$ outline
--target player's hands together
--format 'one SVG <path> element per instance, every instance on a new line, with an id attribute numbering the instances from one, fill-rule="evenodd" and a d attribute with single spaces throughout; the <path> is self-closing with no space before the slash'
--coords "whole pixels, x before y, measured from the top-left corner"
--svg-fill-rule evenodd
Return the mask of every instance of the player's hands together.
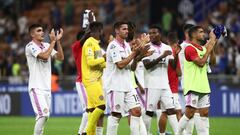
<path id="1" fill-rule="evenodd" d="M 63 34 L 63 29 L 61 27 L 59 32 L 58 30 L 56 33 L 56 40 L 60 40 L 62 38 Z"/>
<path id="2" fill-rule="evenodd" d="M 56 37 L 55 34 L 54 29 L 51 29 L 50 34 L 49 32 L 50 41 L 53 42 L 54 41 L 55 42 L 56 41 Z"/>
<path id="3" fill-rule="evenodd" d="M 209 39 L 212 40 L 210 39 L 215 40 L 217 39 L 215 34 L 214 33 L 212 29 L 209 34 Z"/>
<path id="4" fill-rule="evenodd" d="M 166 50 L 165 52 L 164 50 L 163 56 L 166 57 L 169 55 L 173 54 L 172 53 L 170 50 Z"/>
<path id="5" fill-rule="evenodd" d="M 150 39 L 149 34 L 143 33 L 142 35 L 141 33 L 140 40 L 142 43 L 143 44 L 145 45 L 146 44 L 150 42 Z"/>

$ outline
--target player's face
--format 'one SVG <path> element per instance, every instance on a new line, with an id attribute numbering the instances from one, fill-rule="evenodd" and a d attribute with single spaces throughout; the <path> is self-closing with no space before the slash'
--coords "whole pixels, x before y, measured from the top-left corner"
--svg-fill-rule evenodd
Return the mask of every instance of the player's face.
<path id="1" fill-rule="evenodd" d="M 201 42 L 205 40 L 205 33 L 203 29 L 202 28 L 198 29 L 198 31 L 196 33 L 196 39 Z"/>
<path id="2" fill-rule="evenodd" d="M 122 24 L 118 31 L 118 35 L 123 39 L 126 39 L 128 36 L 128 25 L 127 24 L 123 24 L 123 26 Z"/>
<path id="3" fill-rule="evenodd" d="M 151 41 L 153 43 L 159 42 L 161 37 L 160 33 L 159 33 L 158 29 L 154 28 L 151 28 L 149 31 L 150 42 Z"/>
<path id="4" fill-rule="evenodd" d="M 43 41 L 44 37 L 44 35 L 43 28 L 41 27 L 37 27 L 39 28 L 35 28 L 32 33 L 32 37 L 36 40 L 41 41 Z"/>

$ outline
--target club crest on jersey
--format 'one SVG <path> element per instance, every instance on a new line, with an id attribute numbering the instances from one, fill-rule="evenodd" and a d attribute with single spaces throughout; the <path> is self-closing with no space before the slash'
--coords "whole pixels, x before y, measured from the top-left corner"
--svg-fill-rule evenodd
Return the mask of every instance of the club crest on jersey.
<path id="1" fill-rule="evenodd" d="M 99 98 L 100 100 L 104 100 L 104 99 L 103 95 L 100 95 Z"/>
<path id="2" fill-rule="evenodd" d="M 118 103 L 115 107 L 116 110 L 120 110 L 121 107 Z"/>
<path id="3" fill-rule="evenodd" d="M 44 108 L 43 112 L 46 113 L 48 113 L 48 109 L 46 108 Z"/>
<path id="4" fill-rule="evenodd" d="M 93 55 L 93 53 L 92 49 L 88 49 L 88 55 Z"/>

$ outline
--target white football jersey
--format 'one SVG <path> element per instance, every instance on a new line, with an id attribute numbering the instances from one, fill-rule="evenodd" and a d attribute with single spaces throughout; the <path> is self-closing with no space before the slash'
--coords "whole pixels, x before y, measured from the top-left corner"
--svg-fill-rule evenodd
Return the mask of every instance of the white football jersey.
<path id="1" fill-rule="evenodd" d="M 116 64 L 118 62 L 128 57 L 131 53 L 131 49 L 128 43 L 126 42 L 125 42 L 123 47 L 116 39 L 109 43 L 107 50 L 106 57 L 107 55 L 106 65 L 105 76 L 108 76 L 102 81 L 105 81 L 105 83 L 104 83 L 108 92 L 113 91 L 121 91 L 128 92 L 132 90 L 134 90 L 134 88 L 132 84 L 131 74 L 131 70 L 130 68 L 131 62 L 124 68 L 123 69 L 119 69 Z"/>
<path id="2" fill-rule="evenodd" d="M 156 65 L 152 68 L 147 70 L 147 69 L 145 70 L 144 75 L 144 79 L 146 88 L 159 89 L 170 89 L 168 77 L 168 64 L 170 59 L 174 59 L 173 55 L 168 55 L 168 56 L 164 58 Z M 155 45 L 151 43 L 150 44 L 150 50 L 154 50 L 154 52 L 151 56 L 147 57 L 146 57 L 142 60 L 148 59 L 151 61 L 158 58 L 160 56 L 165 52 L 163 51 L 170 50 L 172 53 L 172 48 L 169 46 L 163 43 L 160 44 L 162 45 Z"/>
<path id="3" fill-rule="evenodd" d="M 37 58 L 38 54 L 42 52 L 44 52 L 49 48 L 50 44 L 45 42 L 42 42 L 41 46 L 38 45 L 32 41 L 28 43 L 25 48 L 25 53 L 27 60 L 29 71 L 29 80 L 28 89 L 30 90 L 33 88 L 37 88 L 45 90 L 51 90 L 51 57 L 48 58 L 48 60 L 44 60 Z M 54 49 L 51 53 L 51 56 L 55 55 L 57 53 Z"/>

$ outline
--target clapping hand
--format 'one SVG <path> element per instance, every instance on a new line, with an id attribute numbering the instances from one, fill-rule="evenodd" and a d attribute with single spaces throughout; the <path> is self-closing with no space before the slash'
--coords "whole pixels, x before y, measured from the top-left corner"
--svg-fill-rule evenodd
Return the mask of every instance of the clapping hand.
<path id="1" fill-rule="evenodd" d="M 61 27 L 59 32 L 58 30 L 56 33 L 56 40 L 60 40 L 62 38 L 63 34 L 63 29 Z"/>

